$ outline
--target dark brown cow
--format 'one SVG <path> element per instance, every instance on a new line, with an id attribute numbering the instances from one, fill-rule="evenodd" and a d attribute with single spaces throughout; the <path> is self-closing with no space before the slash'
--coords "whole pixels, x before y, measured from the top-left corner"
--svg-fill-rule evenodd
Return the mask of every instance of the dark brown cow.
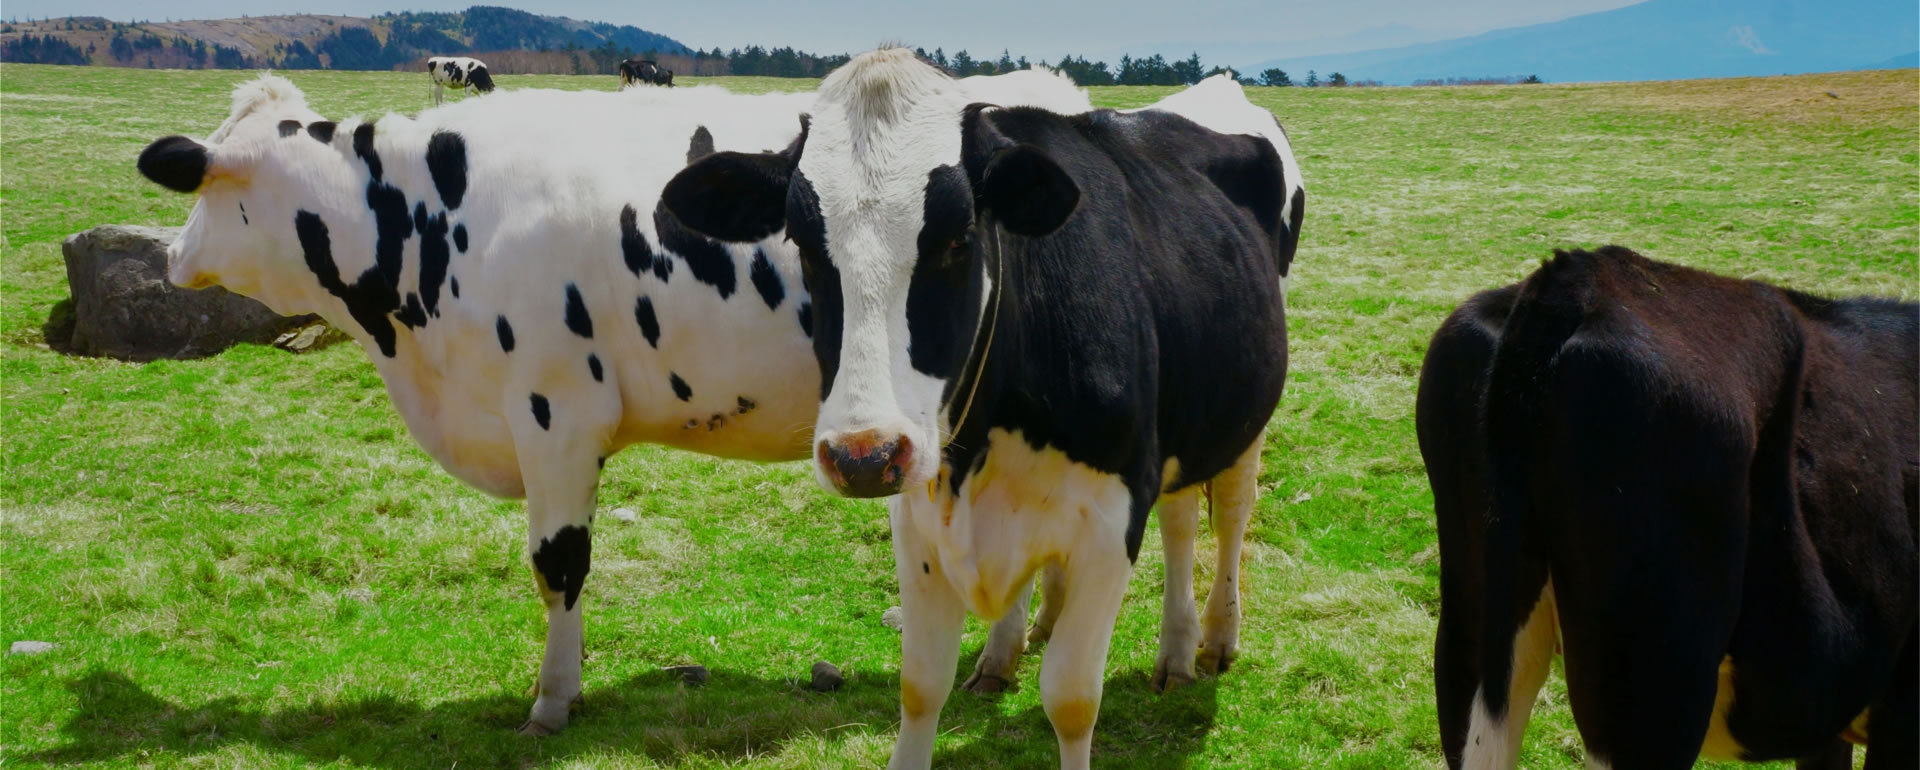
<path id="1" fill-rule="evenodd" d="M 1569 697 L 1592 767 L 1683 768 L 1702 756 L 1846 766 L 1843 737 L 1869 743 L 1867 768 L 1913 768 L 1920 750 L 1916 660 L 1916 511 L 1920 511 L 1920 389 L 1920 305 L 1873 299 L 1830 300 L 1652 261 L 1620 247 L 1558 253 L 1524 282 L 1473 296 L 1444 323 L 1427 354 L 1418 394 L 1418 435 L 1435 495 L 1442 563 L 1436 682 L 1443 745 L 1449 767 L 1514 767 L 1531 705 L 1559 641 L 1563 644 Z"/>

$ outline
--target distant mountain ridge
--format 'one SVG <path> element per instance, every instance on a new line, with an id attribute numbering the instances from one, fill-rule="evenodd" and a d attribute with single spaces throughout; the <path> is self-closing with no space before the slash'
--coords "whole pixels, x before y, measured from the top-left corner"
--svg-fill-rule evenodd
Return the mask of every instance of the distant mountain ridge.
<path id="1" fill-rule="evenodd" d="M 11 61 L 177 68 L 220 67 L 383 70 L 410 65 L 432 55 L 465 55 L 503 51 L 561 51 L 598 52 L 604 56 L 648 52 L 671 55 L 686 54 L 691 49 L 673 38 L 633 26 L 584 21 L 492 6 L 475 6 L 460 12 L 390 13 L 372 18 L 305 14 L 190 21 L 120 23 L 97 17 L 76 17 L 0 26 L 0 58 Z"/>
<path id="2" fill-rule="evenodd" d="M 1298 82 L 1311 69 L 1323 77 L 1338 71 L 1351 80 L 1371 79 L 1394 85 L 1448 77 L 1537 75 L 1550 82 L 1677 79 L 1788 74 L 1870 68 L 1878 64 L 1897 64 L 1920 47 L 1920 5 L 1910 0 L 1650 0 L 1638 4 L 1543 24 L 1496 30 L 1474 36 L 1396 48 L 1268 60 L 1248 68 L 1249 74 L 1280 67 Z"/>

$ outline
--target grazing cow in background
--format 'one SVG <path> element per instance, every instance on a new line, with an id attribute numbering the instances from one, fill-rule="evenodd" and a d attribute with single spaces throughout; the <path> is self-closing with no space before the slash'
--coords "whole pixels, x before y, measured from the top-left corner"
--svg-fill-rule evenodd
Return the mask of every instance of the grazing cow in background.
<path id="1" fill-rule="evenodd" d="M 693 234 L 657 207 L 661 187 L 683 165 L 717 149 L 780 149 L 795 139 L 809 94 L 742 96 L 707 87 L 628 94 L 526 90 L 425 111 L 417 118 L 331 121 L 309 109 L 300 91 L 281 77 L 265 76 L 236 88 L 231 117 L 205 142 L 175 135 L 153 142 L 139 158 L 140 171 L 166 188 L 199 194 L 191 215 L 168 255 L 170 281 L 185 287 L 225 286 L 284 313 L 319 313 L 363 345 L 415 440 L 451 474 L 490 494 L 528 499 L 528 546 L 549 626 L 535 704 L 522 731 L 542 735 L 562 728 L 581 689 L 582 605 L 599 471 L 605 457 L 633 443 L 657 443 L 730 458 L 781 460 L 806 456 L 817 400 L 810 386 L 818 372 L 806 338 L 814 324 L 793 248 L 777 233 L 750 245 L 724 245 Z"/>
<path id="2" fill-rule="evenodd" d="M 1569 700 L 1592 767 L 1686 768 L 1699 757 L 1752 760 L 1805 758 L 1802 767 L 1852 767 L 1839 737 L 1868 743 L 1867 768 L 1913 768 L 1920 759 L 1916 656 L 1916 515 L 1920 513 L 1920 389 L 1920 306 L 1877 299 L 1831 300 L 1656 262 L 1619 247 L 1559 253 L 1522 283 L 1476 295 L 1452 314 L 1433 339 L 1421 374 L 1417 415 L 1419 441 L 1435 496 L 1442 573 L 1435 679 L 1443 746 L 1450 768 L 1513 768 L 1534 699 L 1562 642 Z"/>
<path id="3" fill-rule="evenodd" d="M 436 106 L 443 103 L 444 89 L 451 88 L 464 94 L 466 89 L 471 88 L 483 94 L 492 92 L 495 88 L 486 65 L 477 59 L 466 57 L 430 57 L 427 65 L 434 87 L 434 102 Z"/>
<path id="4" fill-rule="evenodd" d="M 1249 104 L 1232 80 L 1211 78 L 1159 109 L 1062 115 L 1038 109 L 973 103 L 965 89 L 905 49 L 889 48 L 859 56 L 823 81 L 809 133 L 781 154 L 718 153 L 688 167 L 662 193 L 667 208 L 696 230 L 728 240 L 752 241 L 784 228 L 799 248 L 815 306 L 813 343 L 822 371 L 822 402 L 814 442 L 815 473 L 825 487 L 851 497 L 894 495 L 890 516 L 903 613 L 902 724 L 893 767 L 929 765 L 966 611 L 1001 619 L 1024 598 L 1037 570 L 1059 570 L 1054 621 L 1040 676 L 1044 708 L 1057 733 L 1062 767 L 1087 766 L 1114 620 L 1153 505 L 1159 499 L 1168 563 L 1167 613 L 1156 676 L 1191 678 L 1196 662 L 1203 672 L 1225 670 L 1237 646 L 1239 546 L 1254 499 L 1263 432 L 1282 391 L 1287 356 L 1282 281 L 1289 268 L 1305 196 L 1285 138 L 1272 114 Z M 1220 561 L 1203 628 L 1192 614 L 1191 554 L 1201 488 L 1211 482 Z"/>
<path id="5" fill-rule="evenodd" d="M 648 84 L 672 87 L 673 73 L 650 60 L 626 59 L 619 64 L 619 71 L 622 89 L 637 84 Z"/>

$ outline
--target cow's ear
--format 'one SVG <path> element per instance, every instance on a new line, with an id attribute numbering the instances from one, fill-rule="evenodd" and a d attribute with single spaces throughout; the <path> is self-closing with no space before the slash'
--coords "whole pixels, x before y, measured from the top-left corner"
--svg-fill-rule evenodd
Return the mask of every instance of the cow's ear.
<path id="1" fill-rule="evenodd" d="M 669 212 L 689 228 L 714 239 L 731 242 L 749 242 L 761 240 L 784 228 L 786 195 L 795 164 L 785 153 L 756 153 L 720 152 L 705 156 L 677 173 L 663 190 L 662 201 Z"/>
<path id="2" fill-rule="evenodd" d="M 139 171 L 150 180 L 177 192 L 192 193 L 199 189 L 208 176 L 211 163 L 209 147 L 195 140 L 184 136 L 174 135 L 156 140 L 141 153 L 137 163 Z"/>
<path id="3" fill-rule="evenodd" d="M 1080 198 L 1080 189 L 1065 170 L 1038 148 L 1027 144 L 1017 144 L 993 151 L 974 194 L 1007 230 L 1026 237 L 1042 237 L 1058 229 L 1075 210 Z"/>

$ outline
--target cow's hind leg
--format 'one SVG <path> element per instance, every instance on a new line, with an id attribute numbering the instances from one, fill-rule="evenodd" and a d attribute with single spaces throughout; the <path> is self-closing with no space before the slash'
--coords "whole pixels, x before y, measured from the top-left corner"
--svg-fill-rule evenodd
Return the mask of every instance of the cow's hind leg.
<path id="1" fill-rule="evenodd" d="M 1065 572 L 1061 565 L 1054 563 L 1049 563 L 1041 569 L 1040 591 L 1042 598 L 1041 605 L 1034 618 L 1027 637 L 1029 645 L 1047 642 L 1051 637 L 1065 601 Z"/>
<path id="2" fill-rule="evenodd" d="M 1888 693 L 1873 706 L 1868 716 L 1865 768 L 1871 770 L 1920 767 L 1920 644 L 1910 639 L 1895 670 Z"/>
<path id="3" fill-rule="evenodd" d="M 900 732 L 888 767 L 898 770 L 930 767 L 936 739 L 939 714 L 951 689 L 957 660 L 964 610 L 942 570 L 934 568 L 930 545 L 914 531 L 906 507 L 916 495 L 897 495 L 889 503 L 897 577 L 901 593 L 902 623 L 902 659 L 900 673 L 901 720 Z"/>
<path id="4" fill-rule="evenodd" d="M 1194 682 L 1196 652 L 1199 648 L 1200 630 L 1193 590 L 1195 552 L 1194 548 L 1197 534 L 1200 486 L 1193 487 L 1161 497 L 1158 514 L 1165 562 L 1162 621 L 1158 655 L 1150 684 L 1156 692 L 1164 692 Z"/>
<path id="5" fill-rule="evenodd" d="M 1240 595 L 1240 564 L 1244 538 L 1258 494 L 1258 477 L 1264 430 L 1243 453 L 1236 463 L 1211 481 L 1212 525 L 1217 547 L 1214 581 L 1206 602 L 1203 618 L 1201 646 L 1197 661 L 1198 672 L 1204 676 L 1228 671 L 1237 654 L 1237 641 L 1241 618 Z"/>
<path id="6" fill-rule="evenodd" d="M 527 495 L 529 514 L 529 549 L 537 588 L 546 610 L 548 624 L 545 651 L 536 685 L 536 701 L 520 731 L 527 735 L 548 735 L 563 729 L 582 694 L 581 667 L 584 649 L 581 597 L 591 558 L 590 526 L 596 498 L 600 462 L 619 407 L 614 390 L 565 392 L 555 388 L 552 396 L 533 391 L 509 416 Z"/>
<path id="7" fill-rule="evenodd" d="M 1473 770 L 1506 770 L 1517 766 L 1523 736 L 1536 697 L 1550 670 L 1557 634 L 1557 613 L 1551 584 L 1532 582 L 1537 588 L 1521 588 L 1520 593 L 1532 593 L 1539 598 L 1528 608 L 1522 606 L 1516 616 L 1524 618 L 1511 635 L 1510 666 L 1503 681 L 1483 680 L 1472 698 L 1466 735 L 1459 766 Z M 1488 697 L 1487 687 L 1504 687 L 1507 693 L 1502 704 Z M 1449 721 L 1447 714 L 1442 714 L 1443 725 Z"/>
<path id="8" fill-rule="evenodd" d="M 1016 674 L 1019 659 L 1025 649 L 1027 618 L 1031 601 L 1032 590 L 1030 585 L 1027 590 L 1021 591 L 1019 600 L 999 619 L 992 624 L 988 638 L 978 659 L 974 672 L 962 685 L 963 689 L 983 696 L 1017 690 Z"/>

